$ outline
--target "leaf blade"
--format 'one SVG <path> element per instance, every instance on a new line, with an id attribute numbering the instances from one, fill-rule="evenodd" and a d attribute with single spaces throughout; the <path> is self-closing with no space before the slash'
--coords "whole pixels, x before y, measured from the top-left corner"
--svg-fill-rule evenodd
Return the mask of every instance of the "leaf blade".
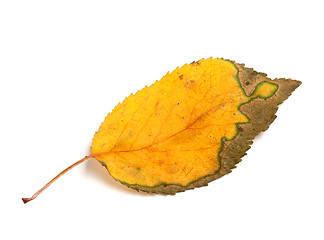
<path id="1" fill-rule="evenodd" d="M 240 111 L 240 107 L 261 97 L 265 100 L 271 99 L 277 88 L 273 92 L 273 85 L 278 85 L 261 74 L 264 83 L 259 87 L 252 81 L 251 85 L 254 92 L 248 97 L 242 85 L 250 80 L 251 76 L 255 77 L 255 72 L 242 76 L 247 73 L 242 66 L 226 60 L 209 58 L 185 65 L 164 76 L 161 80 L 129 97 L 109 114 L 94 137 L 91 154 L 97 154 L 96 159 L 103 163 L 114 178 L 121 182 L 137 189 L 152 192 L 172 193 L 201 185 L 205 185 L 211 177 L 219 173 L 224 176 L 222 167 L 227 164 L 222 161 L 228 157 L 220 155 L 227 148 L 224 142 L 235 138 L 239 133 L 238 123 L 249 123 L 249 117 Z M 236 164 L 230 164 L 229 169 L 225 168 L 226 174 Z M 243 149 L 249 147 L 250 141 L 246 139 L 247 147 L 244 145 Z M 236 155 L 241 157 L 242 153 Z"/>

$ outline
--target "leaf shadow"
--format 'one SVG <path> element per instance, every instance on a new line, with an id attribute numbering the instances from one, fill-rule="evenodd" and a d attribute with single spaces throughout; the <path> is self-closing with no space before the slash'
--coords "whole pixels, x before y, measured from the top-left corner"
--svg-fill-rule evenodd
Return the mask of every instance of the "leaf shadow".
<path id="1" fill-rule="evenodd" d="M 93 176 L 100 181 L 105 183 L 108 187 L 121 192 L 133 195 L 154 196 L 156 195 L 154 194 L 137 191 L 126 186 L 120 183 L 113 178 L 109 173 L 106 168 L 99 163 L 96 159 L 93 158 L 86 162 L 86 173 Z"/>

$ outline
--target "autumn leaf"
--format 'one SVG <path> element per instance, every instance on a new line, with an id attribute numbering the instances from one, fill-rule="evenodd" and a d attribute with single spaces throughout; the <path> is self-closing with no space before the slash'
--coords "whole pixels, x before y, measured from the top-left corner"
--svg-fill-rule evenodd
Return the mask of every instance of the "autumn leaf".
<path id="1" fill-rule="evenodd" d="M 259 133 L 266 130 L 275 118 L 275 114 L 279 105 L 299 86 L 301 82 L 289 79 L 280 79 L 270 80 L 265 74 L 256 72 L 232 61 L 220 59 L 208 58 L 182 66 L 167 74 L 159 81 L 127 98 L 110 112 L 94 136 L 90 155 L 79 161 L 76 165 L 89 158 L 95 158 L 105 166 L 114 179 L 134 189 L 149 192 L 171 194 L 202 186 L 230 172 L 240 160 L 252 143 L 252 139 Z"/>

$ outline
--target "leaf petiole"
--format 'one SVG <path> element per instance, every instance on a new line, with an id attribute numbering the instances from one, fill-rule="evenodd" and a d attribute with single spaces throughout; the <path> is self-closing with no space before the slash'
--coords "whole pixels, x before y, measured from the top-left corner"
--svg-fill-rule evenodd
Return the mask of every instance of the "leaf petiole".
<path id="1" fill-rule="evenodd" d="M 70 170 L 75 167 L 92 157 L 94 156 L 92 155 L 88 155 L 90 156 L 86 156 L 80 160 L 76 162 L 67 168 L 65 169 L 61 172 L 44 186 L 33 195 L 32 197 L 28 198 L 22 198 L 22 200 L 25 204 L 30 201 L 33 200 L 47 188 L 60 177 Z"/>

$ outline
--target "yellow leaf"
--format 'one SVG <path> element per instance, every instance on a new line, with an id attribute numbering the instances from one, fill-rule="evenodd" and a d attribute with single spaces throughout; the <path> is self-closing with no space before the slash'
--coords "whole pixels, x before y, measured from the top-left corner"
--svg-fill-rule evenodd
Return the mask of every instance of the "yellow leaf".
<path id="1" fill-rule="evenodd" d="M 270 80 L 265 74 L 256 72 L 232 61 L 210 58 L 187 64 L 167 74 L 159 81 L 128 97 L 107 116 L 94 137 L 90 155 L 83 158 L 60 173 L 30 198 L 23 198 L 24 203 L 34 199 L 50 185 L 69 170 L 90 158 L 95 158 L 104 165 L 115 179 L 132 188 L 148 192 L 172 194 L 197 187 L 204 186 L 209 182 L 229 173 L 241 159 L 252 143 L 252 139 L 259 133 L 266 130 L 275 118 L 275 114 L 279 105 L 299 86 L 301 82 L 289 79 L 280 79 Z"/>

